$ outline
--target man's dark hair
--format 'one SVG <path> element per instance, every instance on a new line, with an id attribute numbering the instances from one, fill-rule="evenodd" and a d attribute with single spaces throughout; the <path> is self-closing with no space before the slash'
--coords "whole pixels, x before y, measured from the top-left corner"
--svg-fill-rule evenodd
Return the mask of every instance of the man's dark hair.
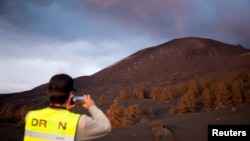
<path id="1" fill-rule="evenodd" d="M 48 92 L 49 98 L 51 103 L 56 103 L 61 104 L 65 103 L 69 96 L 71 91 L 76 91 L 73 87 L 74 83 L 74 80 L 69 75 L 65 74 L 59 74 L 55 75 L 51 78 L 49 83 Z"/>

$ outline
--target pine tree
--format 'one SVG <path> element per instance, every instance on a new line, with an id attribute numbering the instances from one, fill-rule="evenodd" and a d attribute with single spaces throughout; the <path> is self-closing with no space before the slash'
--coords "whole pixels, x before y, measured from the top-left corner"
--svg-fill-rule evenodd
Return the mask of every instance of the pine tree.
<path id="1" fill-rule="evenodd" d="M 199 96 L 202 90 L 202 82 L 201 82 L 198 74 L 196 73 L 193 78 L 192 80 L 192 84 L 194 88 L 196 93 L 195 92 L 196 97 L 198 94 Z"/>
<path id="2" fill-rule="evenodd" d="M 199 95 L 199 88 L 197 83 L 193 81 L 192 80 L 189 84 L 189 89 L 191 89 L 196 97 L 197 96 Z"/>
<path id="3" fill-rule="evenodd" d="M 143 86 L 135 86 L 133 90 L 132 91 L 132 97 L 139 99 L 144 99 L 145 97 L 144 92 L 145 94 L 145 87 Z"/>
<path id="4" fill-rule="evenodd" d="M 128 96 L 126 92 L 127 91 L 122 90 L 119 94 L 118 98 L 119 97 L 121 99 L 126 99 Z"/>
<path id="5" fill-rule="evenodd" d="M 125 107 L 120 105 L 119 102 L 120 101 L 115 100 L 114 102 L 107 111 L 106 113 L 108 118 L 110 119 L 111 124 L 113 128 L 119 128 L 127 126 L 132 124 L 132 122 L 126 118 L 124 114 L 125 108 Z"/>
<path id="6" fill-rule="evenodd" d="M 141 116 L 143 112 L 142 111 L 142 110 L 139 104 L 133 104 L 129 106 L 125 109 L 124 113 L 125 117 L 130 118 L 137 118 Z"/>
<path id="7" fill-rule="evenodd" d="M 178 112 L 181 113 L 192 112 L 196 111 L 195 100 L 194 91 L 193 93 L 192 89 L 189 89 L 188 91 L 183 94 L 183 97 L 182 95 L 178 104 Z"/>
<path id="8" fill-rule="evenodd" d="M 158 86 L 155 86 L 151 88 L 150 98 L 154 100 L 157 100 L 161 92 L 162 88 Z"/>
<path id="9" fill-rule="evenodd" d="M 234 81 L 232 85 L 232 102 L 233 106 L 241 105 L 243 103 L 243 99 L 241 91 L 241 86 L 243 85 L 242 82 L 243 81 L 237 80 L 239 81 Z"/>
<path id="10" fill-rule="evenodd" d="M 179 82 L 175 85 L 174 90 L 176 93 L 176 97 L 180 97 L 187 91 L 187 87 L 184 83 L 180 82 Z"/>
<path id="11" fill-rule="evenodd" d="M 214 100 L 213 95 L 211 93 L 208 88 L 205 88 L 202 94 L 203 103 L 204 107 L 204 109 L 209 111 L 210 110 L 213 108 L 214 102 L 213 104 Z"/>
<path id="12" fill-rule="evenodd" d="M 213 93 L 220 82 L 221 81 L 219 77 L 218 77 L 216 73 L 213 73 L 210 79 L 206 82 L 206 86 L 209 88 L 212 93 Z"/>
<path id="13" fill-rule="evenodd" d="M 230 102 L 227 91 L 225 83 L 222 81 L 221 81 L 217 87 L 214 93 L 215 97 L 215 106 L 218 107 L 224 107 L 230 105 L 231 102 Z"/>
<path id="14" fill-rule="evenodd" d="M 172 86 L 169 82 L 162 90 L 159 96 L 159 98 L 161 101 L 165 101 L 174 99 L 174 91 Z"/>

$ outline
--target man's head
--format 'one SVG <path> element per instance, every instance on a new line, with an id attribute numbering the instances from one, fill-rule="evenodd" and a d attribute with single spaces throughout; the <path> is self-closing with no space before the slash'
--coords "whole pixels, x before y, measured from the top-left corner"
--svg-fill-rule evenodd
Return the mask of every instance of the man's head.
<path id="1" fill-rule="evenodd" d="M 48 93 L 51 103 L 54 104 L 56 103 L 61 104 L 65 103 L 69 97 L 71 92 L 73 91 L 77 91 L 73 88 L 74 82 L 73 80 L 69 75 L 65 74 L 56 74 L 58 75 L 54 75 L 50 80 L 49 84 Z"/>

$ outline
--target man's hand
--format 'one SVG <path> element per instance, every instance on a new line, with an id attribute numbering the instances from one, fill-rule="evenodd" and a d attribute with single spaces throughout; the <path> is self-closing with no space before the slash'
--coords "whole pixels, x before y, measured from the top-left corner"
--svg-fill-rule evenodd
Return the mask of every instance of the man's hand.
<path id="1" fill-rule="evenodd" d="M 90 95 L 83 95 L 84 99 L 84 103 L 83 103 L 82 107 L 88 110 L 91 106 L 95 105 L 94 101 L 91 99 Z"/>

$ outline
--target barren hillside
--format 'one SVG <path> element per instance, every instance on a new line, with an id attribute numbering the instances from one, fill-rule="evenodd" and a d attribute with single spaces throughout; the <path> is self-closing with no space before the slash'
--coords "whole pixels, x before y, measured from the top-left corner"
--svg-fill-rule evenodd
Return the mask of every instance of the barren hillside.
<path id="1" fill-rule="evenodd" d="M 136 141 L 140 140 L 147 141 L 158 140 L 183 141 L 206 140 L 207 136 L 207 124 L 249 124 L 249 105 L 243 105 L 238 108 L 234 107 L 218 109 L 210 111 L 204 111 L 201 102 L 201 94 L 197 95 L 194 103 L 197 104 L 197 110 L 192 113 L 188 113 L 181 115 L 171 113 L 172 106 L 177 105 L 180 100 L 182 100 L 181 96 L 189 91 L 184 91 L 176 98 L 172 100 L 162 100 L 155 97 L 145 98 L 140 95 L 136 95 L 128 98 L 128 95 L 120 95 L 121 91 L 131 92 L 135 86 L 144 86 L 149 89 L 155 86 L 166 86 L 166 84 L 176 84 L 180 82 L 189 82 L 197 74 L 201 80 L 206 80 L 211 78 L 212 74 L 216 73 L 220 77 L 225 76 L 234 72 L 244 71 L 250 73 L 250 50 L 238 45 L 232 45 L 209 39 L 189 37 L 185 38 L 176 39 L 160 45 L 143 49 L 129 56 L 90 76 L 82 76 L 75 79 L 75 86 L 78 90 L 77 95 L 81 95 L 84 93 L 90 93 L 100 108 L 111 117 L 120 116 L 124 117 L 124 115 L 113 115 L 112 110 L 108 111 L 112 104 L 117 104 L 114 99 L 119 97 L 120 101 L 116 108 L 122 108 L 124 106 L 130 110 L 142 108 L 139 117 L 130 119 L 132 124 L 123 128 L 114 128 L 110 134 L 98 140 L 107 141 L 118 139 L 121 141 Z M 46 94 L 47 88 L 47 83 L 39 86 L 33 89 L 18 93 L 0 95 L 0 107 L 11 104 L 18 110 L 24 105 L 36 107 L 43 107 L 48 105 L 49 101 Z M 11 141 L 9 140 L 21 141 L 23 136 L 23 127 L 17 124 L 21 118 L 17 116 L 11 117 L 0 117 L 0 134 L 3 141 Z M 250 100 L 249 94 L 250 86 L 248 77 L 246 82 L 244 96 L 246 103 Z M 81 108 L 77 107 L 74 111 L 85 113 Z M 156 130 L 151 127 L 158 126 Z M 211 83 L 215 83 L 212 79 Z M 131 105 L 136 107 L 130 107 Z"/>
<path id="2" fill-rule="evenodd" d="M 100 95 L 104 94 L 108 94 L 109 96 L 114 98 L 122 90 L 128 90 L 132 88 L 136 85 L 144 85 L 148 87 L 164 84 L 171 82 L 171 83 L 184 82 L 189 80 L 197 73 L 201 79 L 205 79 L 211 76 L 212 73 L 216 73 L 220 75 L 226 75 L 234 71 L 245 70 L 250 71 L 250 50 L 238 45 L 233 45 L 224 43 L 211 39 L 188 37 L 190 38 L 185 38 L 175 39 L 160 45 L 143 49 L 129 56 L 90 76 L 84 76 L 75 78 L 75 85 L 78 90 L 77 94 L 88 93 L 92 93 L 94 98 L 99 98 Z M 33 89 L 14 94 L 0 95 L 0 99 L 1 103 L 12 102 L 16 104 L 30 104 L 45 105 L 49 102 L 46 96 L 46 84 L 43 84 Z"/>

